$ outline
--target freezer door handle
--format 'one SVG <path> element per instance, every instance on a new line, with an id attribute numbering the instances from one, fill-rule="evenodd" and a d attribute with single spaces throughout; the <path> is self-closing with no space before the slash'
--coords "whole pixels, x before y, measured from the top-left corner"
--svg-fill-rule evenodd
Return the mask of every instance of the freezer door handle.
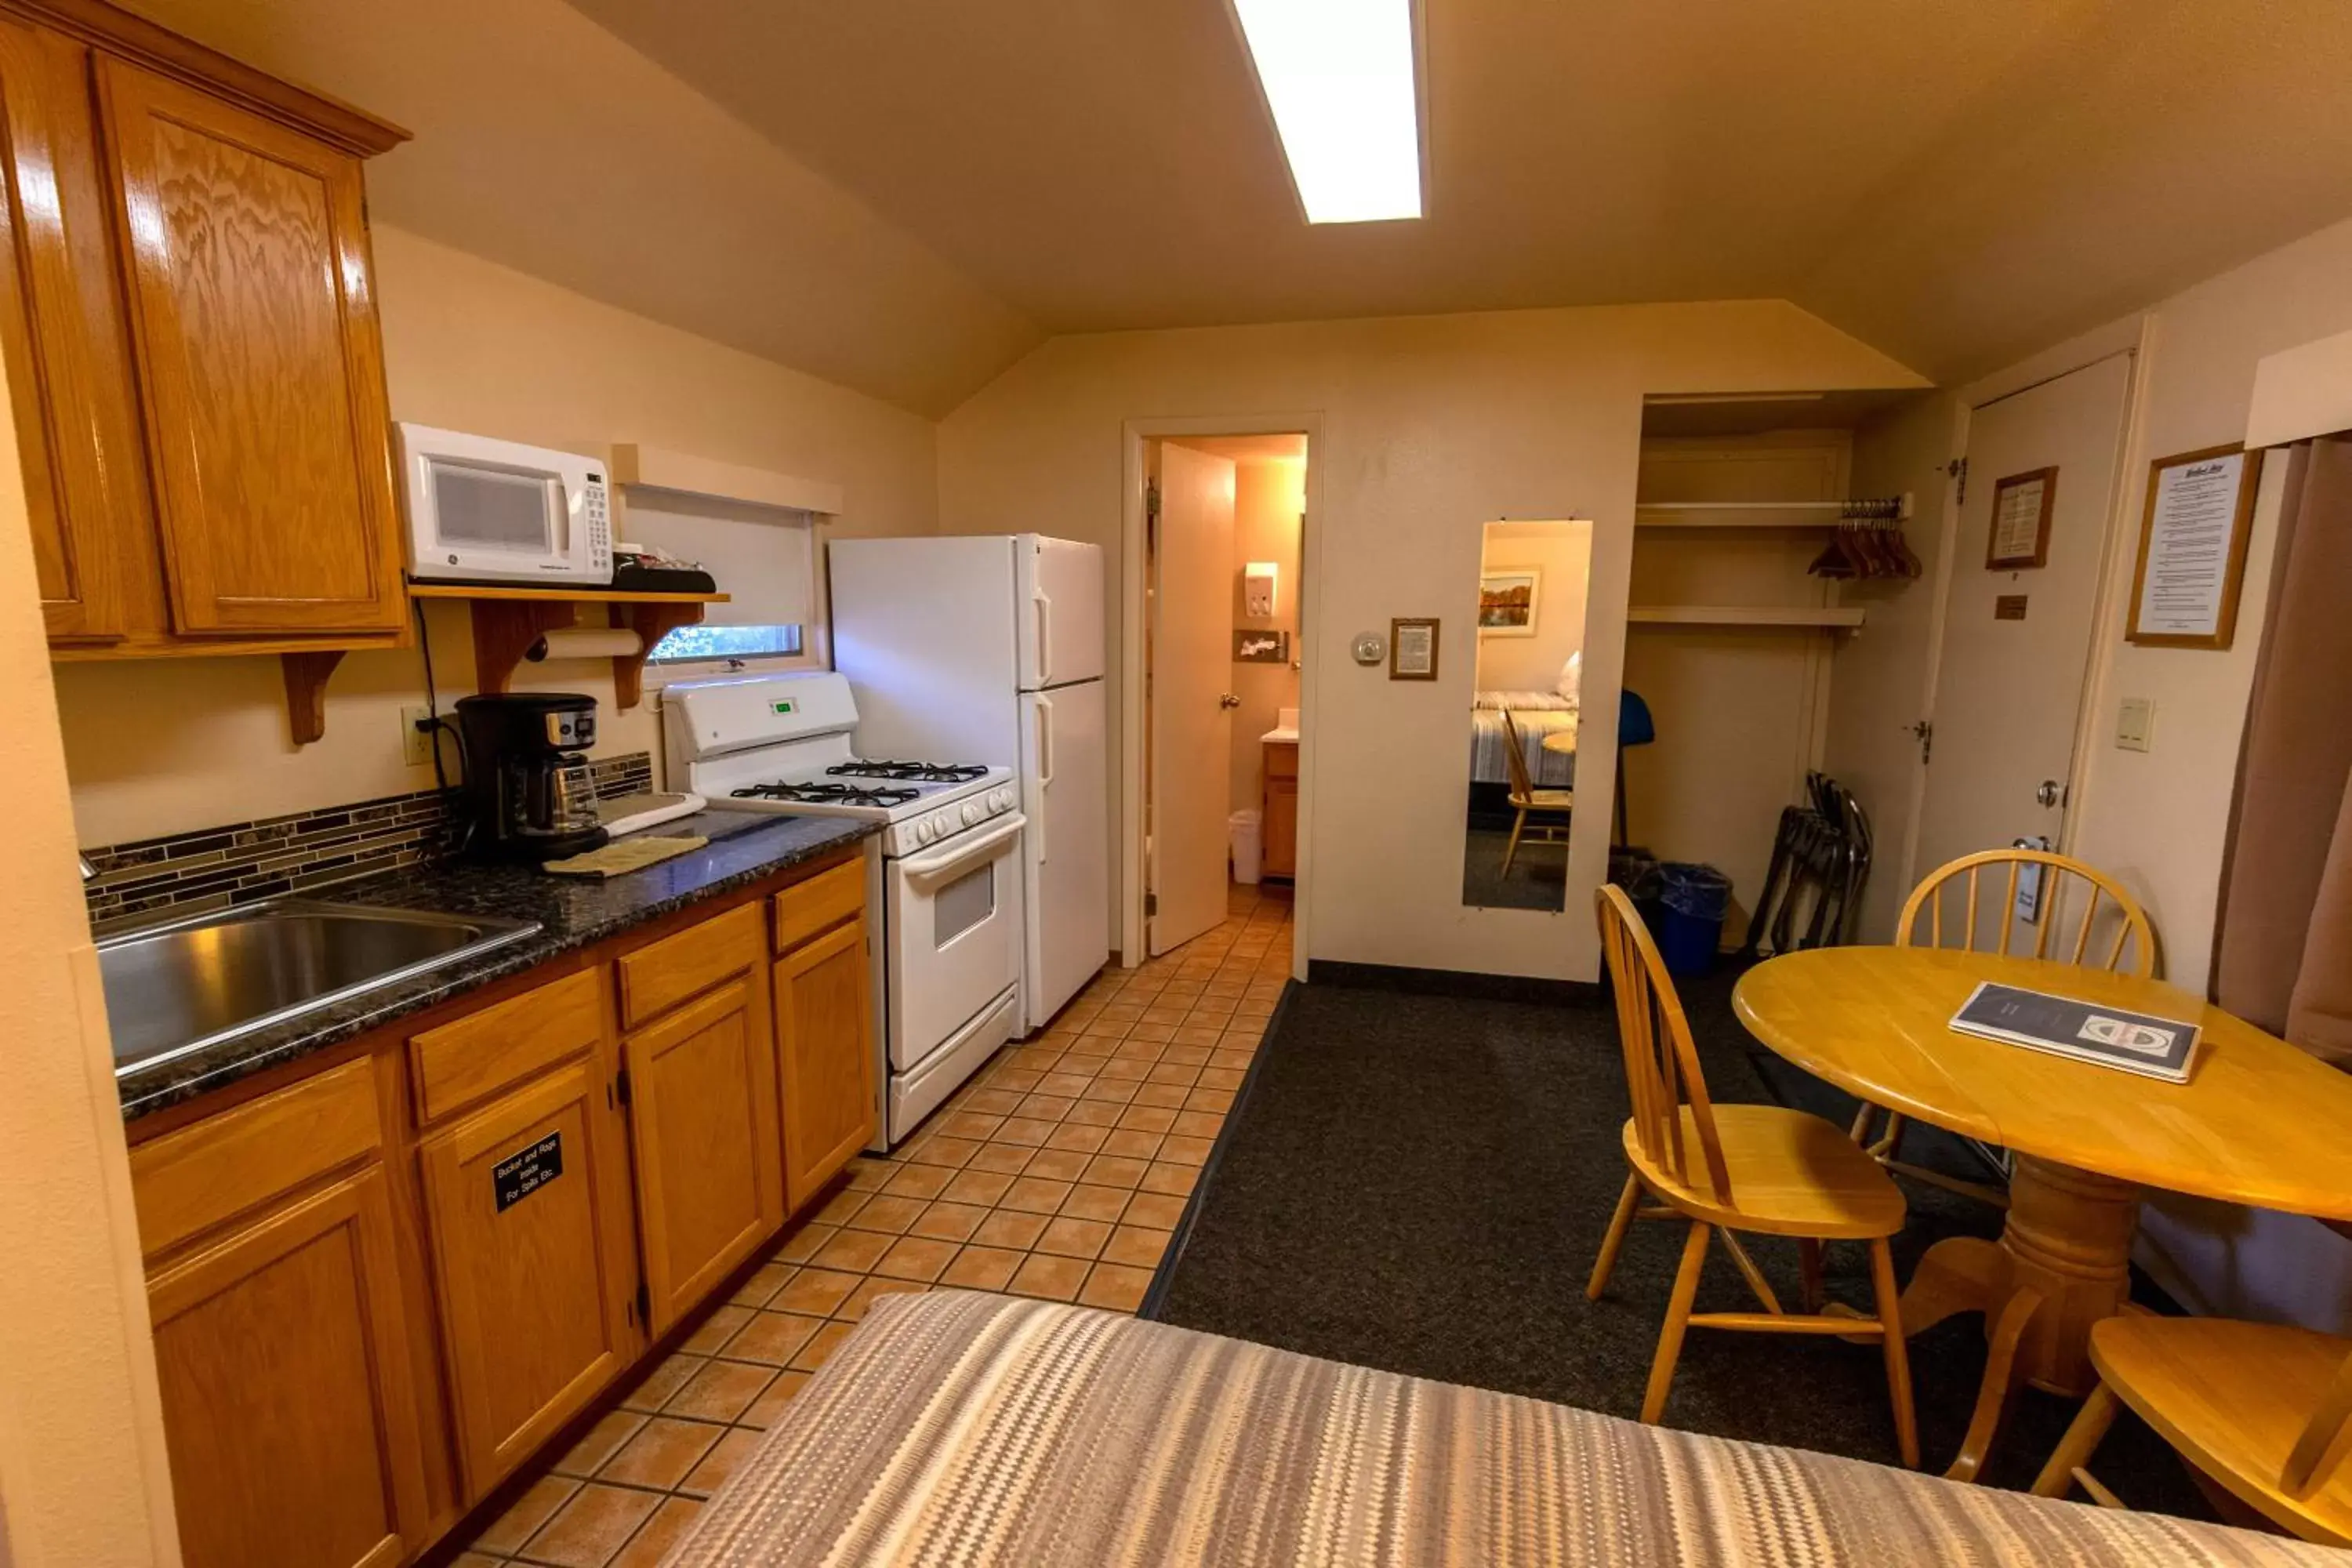
<path id="1" fill-rule="evenodd" d="M 1047 859 L 1043 794 L 1053 784 L 1053 701 L 1041 692 L 1035 698 L 1036 765 L 1040 799 L 1040 813 L 1034 823 L 1031 840 L 1033 859 L 1042 865 Z"/>
<path id="2" fill-rule="evenodd" d="M 1036 621 L 1037 679 L 1041 687 L 1052 684 L 1051 656 L 1052 601 L 1041 587 L 1033 589 L 1033 603 Z"/>

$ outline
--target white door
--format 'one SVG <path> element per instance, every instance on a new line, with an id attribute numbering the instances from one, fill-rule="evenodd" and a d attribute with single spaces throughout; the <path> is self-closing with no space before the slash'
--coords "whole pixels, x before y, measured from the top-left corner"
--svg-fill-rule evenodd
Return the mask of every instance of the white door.
<path id="1" fill-rule="evenodd" d="M 1234 467 L 1232 461 L 1171 445 L 1161 446 L 1150 658 L 1150 791 L 1148 889 L 1152 897 L 1147 945 L 1155 957 L 1214 927 L 1226 915 L 1228 801 L 1232 711 L 1239 703 L 1229 686 L 1234 576 Z"/>
<path id="2" fill-rule="evenodd" d="M 1108 735 L 1104 681 L 1092 680 L 1022 696 L 1024 727 L 1020 767 L 1027 826 L 1025 1004 L 1029 1028 L 1042 1028 L 1103 965 L 1108 954 Z"/>
<path id="3" fill-rule="evenodd" d="M 1024 608 L 1020 654 L 1020 686 L 1024 691 L 1103 678 L 1107 664 L 1104 611 L 1106 585 L 1103 551 L 1097 546 L 1031 534 L 1015 536 L 1019 598 Z"/>
<path id="4" fill-rule="evenodd" d="M 2121 353 L 1975 410 L 1969 426 L 1966 482 L 1952 559 L 1914 879 L 1960 855 L 2040 837 L 2059 845 L 2097 615 L 2099 579 L 2116 487 L 2131 361 Z M 1990 570 L 1986 564 L 2000 479 L 2053 468 L 2056 471 L 2045 566 L 2022 570 Z"/>
<path id="5" fill-rule="evenodd" d="M 916 1068 L 967 1024 L 1013 988 L 1021 974 L 1023 952 L 1020 843 L 1025 818 L 1013 814 L 1000 816 L 886 865 L 888 1058 L 894 1073 Z"/>

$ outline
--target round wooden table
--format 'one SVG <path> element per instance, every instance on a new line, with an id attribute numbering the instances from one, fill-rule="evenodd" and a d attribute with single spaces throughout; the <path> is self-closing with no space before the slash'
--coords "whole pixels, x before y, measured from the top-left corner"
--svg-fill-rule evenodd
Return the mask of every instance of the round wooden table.
<path id="1" fill-rule="evenodd" d="M 1579 723 L 1573 720 L 1560 727 L 1545 733 L 1540 742 L 1541 749 L 1547 752 L 1574 755 L 1578 748 Z"/>
<path id="2" fill-rule="evenodd" d="M 1749 970 L 1734 991 L 1734 1008 L 1749 1031 L 1771 1050 L 1829 1082 L 1882 1106 L 2015 1153 L 2007 1218 L 2000 1241 L 1948 1237 L 1925 1253 L 1900 1300 L 1906 1335 L 1962 1311 L 1983 1310 L 1992 1348 L 1974 1420 L 1951 1475 L 1971 1479 L 1997 1432 L 2017 1380 L 2066 1394 L 2085 1394 L 2096 1379 L 2085 1354 L 2091 1324 L 2123 1309 L 2141 1190 L 2148 1187 L 2334 1219 L 2352 1219 L 2352 1077 L 2170 984 L 2046 961 L 1923 948 L 1837 947 L 1785 954 Z M 2173 1084 L 1957 1032 L 1948 1023 L 1979 984 L 1987 980 L 2200 1024 L 2203 1031 L 2187 1084 Z"/>

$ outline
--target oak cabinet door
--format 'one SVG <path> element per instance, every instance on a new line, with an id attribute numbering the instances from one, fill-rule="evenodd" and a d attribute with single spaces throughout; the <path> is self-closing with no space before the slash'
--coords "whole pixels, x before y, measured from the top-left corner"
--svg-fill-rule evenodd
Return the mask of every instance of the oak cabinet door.
<path id="1" fill-rule="evenodd" d="M 795 1211 L 811 1200 L 870 1140 L 875 1130 L 876 1087 L 866 921 L 861 916 L 784 954 L 772 967 L 780 1064 L 788 1205 Z"/>
<path id="2" fill-rule="evenodd" d="M 641 1240 L 653 1332 L 657 1334 L 698 1303 L 783 1222 L 783 1197 L 776 1114 L 776 1078 L 765 988 L 754 968 L 625 1037 Z"/>
<path id="3" fill-rule="evenodd" d="M 427 1503 L 390 1205 L 383 1167 L 373 1164 L 314 1194 L 281 1207 L 184 1261 L 158 1271 L 148 1281 L 155 1354 L 183 1552 L 188 1568 L 391 1568 L 424 1544 Z"/>
<path id="4" fill-rule="evenodd" d="M 152 573 L 152 516 L 120 280 L 99 148 L 89 49 L 62 35 L 0 19 L 0 136 L 5 136 L 5 190 L 0 198 L 0 334 L 45 617 L 52 640 L 103 644 L 128 630 L 130 578 Z"/>
<path id="5" fill-rule="evenodd" d="M 398 630 L 404 614 L 386 403 L 358 159 L 205 93 L 112 58 L 100 57 L 98 79 L 131 294 L 131 314 L 175 630 L 194 635 Z"/>
<path id="6" fill-rule="evenodd" d="M 1269 776 L 1265 783 L 1264 827 L 1262 872 L 1272 875 L 1289 876 L 1296 875 L 1297 785 L 1295 777 Z"/>
<path id="7" fill-rule="evenodd" d="M 467 1500 L 476 1500 L 583 1406 L 632 1360 L 641 1342 L 631 1320 L 635 1277 L 629 1264 L 625 1154 L 614 1136 L 606 1076 L 585 1061 L 537 1079 L 425 1140 L 420 1147 L 429 1231 Z"/>

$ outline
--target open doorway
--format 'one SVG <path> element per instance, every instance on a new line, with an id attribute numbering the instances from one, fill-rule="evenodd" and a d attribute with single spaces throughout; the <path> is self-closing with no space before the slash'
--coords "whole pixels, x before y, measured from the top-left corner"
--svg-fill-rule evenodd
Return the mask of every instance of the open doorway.
<path id="1" fill-rule="evenodd" d="M 1142 682 L 1141 849 L 1144 951 L 1156 957 L 1222 925 L 1237 901 L 1291 897 L 1300 872 L 1298 824 L 1304 647 L 1301 637 L 1309 437 L 1302 432 L 1162 436 L 1143 441 L 1146 497 L 1140 609 Z"/>

